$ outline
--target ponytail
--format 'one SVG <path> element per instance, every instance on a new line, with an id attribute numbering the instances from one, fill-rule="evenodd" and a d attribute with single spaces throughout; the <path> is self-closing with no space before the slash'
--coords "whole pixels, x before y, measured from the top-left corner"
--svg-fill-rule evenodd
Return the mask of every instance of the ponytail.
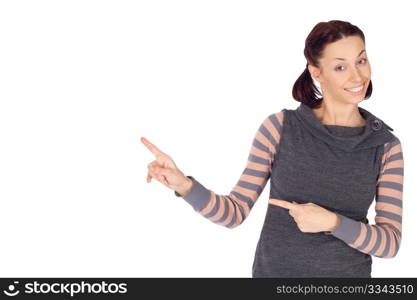
<path id="1" fill-rule="evenodd" d="M 308 69 L 308 62 L 305 69 L 295 82 L 292 91 L 292 95 L 294 99 L 307 105 L 312 108 L 316 107 L 320 104 L 322 99 L 320 91 L 314 83 L 310 73 Z"/>

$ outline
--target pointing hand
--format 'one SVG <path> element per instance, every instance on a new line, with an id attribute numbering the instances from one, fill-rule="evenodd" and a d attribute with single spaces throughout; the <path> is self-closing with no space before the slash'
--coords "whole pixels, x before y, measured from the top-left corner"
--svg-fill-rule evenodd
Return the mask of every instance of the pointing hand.
<path id="1" fill-rule="evenodd" d="M 315 233 L 325 231 L 332 231 L 339 223 L 339 219 L 337 214 L 322 207 L 314 203 L 298 204 L 300 203 L 286 201 L 278 199 L 272 199 L 272 203 L 278 206 L 288 209 L 289 214 L 291 215 L 296 223 L 301 232 L 306 232 Z"/>
<path id="2" fill-rule="evenodd" d="M 141 141 L 155 156 L 155 160 L 148 164 L 148 169 L 147 182 L 150 183 L 153 177 L 167 187 L 173 190 L 180 191 L 184 191 L 188 190 L 191 186 L 191 179 L 187 178 L 182 171 L 178 169 L 175 163 L 170 156 L 163 152 L 156 146 L 144 137 L 141 137 Z"/>

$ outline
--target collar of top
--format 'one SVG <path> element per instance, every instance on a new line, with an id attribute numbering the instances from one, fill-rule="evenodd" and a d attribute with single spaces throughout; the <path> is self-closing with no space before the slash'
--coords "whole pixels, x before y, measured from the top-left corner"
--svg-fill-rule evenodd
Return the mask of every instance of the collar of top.
<path id="1" fill-rule="evenodd" d="M 352 127 L 336 125 L 323 125 L 308 105 L 301 103 L 295 111 L 295 114 L 304 128 L 309 131 L 315 136 L 328 144 L 347 152 L 370 148 L 383 144 L 390 141 L 396 137 L 390 132 L 394 130 L 382 121 L 382 120 L 363 108 L 358 107 L 360 113 L 366 121 L 366 125 L 358 127 Z"/>

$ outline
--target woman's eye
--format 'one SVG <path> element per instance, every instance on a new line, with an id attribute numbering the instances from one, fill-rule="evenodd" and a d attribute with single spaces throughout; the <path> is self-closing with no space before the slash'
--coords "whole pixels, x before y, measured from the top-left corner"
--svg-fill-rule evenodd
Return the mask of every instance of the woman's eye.
<path id="1" fill-rule="evenodd" d="M 338 66 L 334 69 L 337 71 L 341 71 L 343 67 L 344 66 Z M 362 58 L 360 61 L 360 62 L 363 61 L 362 65 L 363 63 L 364 65 L 367 61 L 367 59 L 366 58 Z"/>

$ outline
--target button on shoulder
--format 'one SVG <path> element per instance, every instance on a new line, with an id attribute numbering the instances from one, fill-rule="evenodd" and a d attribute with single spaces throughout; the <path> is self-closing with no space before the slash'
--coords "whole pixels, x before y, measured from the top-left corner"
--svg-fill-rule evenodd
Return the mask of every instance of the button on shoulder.
<path id="1" fill-rule="evenodd" d="M 380 130 L 382 127 L 382 121 L 378 119 L 374 119 L 372 122 L 372 129 L 375 130 Z"/>

